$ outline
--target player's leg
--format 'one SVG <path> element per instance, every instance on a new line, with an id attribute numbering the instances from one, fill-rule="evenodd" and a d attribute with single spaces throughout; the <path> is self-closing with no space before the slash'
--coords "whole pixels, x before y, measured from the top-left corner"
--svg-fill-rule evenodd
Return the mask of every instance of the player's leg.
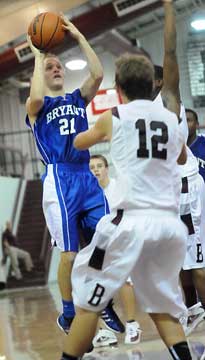
<path id="1" fill-rule="evenodd" d="M 201 268 L 199 269 L 194 269 L 193 268 L 192 273 L 194 284 L 198 294 L 198 297 L 205 311 L 205 268 Z"/>
<path id="2" fill-rule="evenodd" d="M 190 287 L 187 280 L 189 280 L 185 273 L 191 273 L 193 283 L 200 302 L 197 303 L 197 300 L 188 307 L 188 315 L 185 331 L 188 336 L 191 333 L 203 319 L 205 315 L 203 308 L 205 305 L 205 261 L 204 246 L 205 222 L 205 188 L 203 180 L 200 175 L 195 176 L 187 179 L 187 193 L 181 194 L 181 211 L 183 214 L 183 209 L 186 209 L 186 213 L 182 217 L 189 230 L 189 234 L 187 242 L 187 250 L 183 268 L 182 286 L 184 291 L 186 302 L 190 302 Z"/>
<path id="3" fill-rule="evenodd" d="M 58 271 L 58 283 L 62 298 L 63 312 L 57 319 L 57 323 L 61 329 L 67 333 L 70 325 L 75 315 L 74 305 L 72 299 L 71 272 L 76 252 L 77 254 L 79 243 L 79 235 L 77 225 L 77 212 L 80 207 L 81 198 L 80 185 L 80 181 L 74 181 L 80 177 L 71 171 L 67 171 L 67 168 L 58 164 L 58 166 L 48 165 L 47 174 L 44 180 L 43 199 L 43 208 L 46 221 L 52 240 L 52 244 L 58 247 L 61 252 L 61 254 Z M 68 191 L 72 187 L 72 192 Z"/>
<path id="4" fill-rule="evenodd" d="M 107 216 L 101 219 L 99 223 L 95 234 L 91 244 L 80 251 L 76 258 L 72 274 L 73 293 L 74 301 L 76 306 L 87 310 L 84 318 L 81 314 L 75 318 L 68 336 L 65 340 L 64 349 L 64 354 L 62 359 L 74 359 L 83 354 L 90 344 L 91 337 L 94 333 L 97 320 L 97 314 L 105 307 L 109 300 L 120 288 L 127 278 L 129 273 L 134 265 L 137 257 L 140 253 L 142 246 L 142 242 L 135 239 L 136 235 L 132 230 L 137 219 L 133 215 L 132 223 L 128 222 L 125 215 L 121 211 L 116 214 Z M 83 332 L 79 335 L 79 329 L 83 323 L 83 319 L 85 319 L 85 326 Z M 82 337 L 84 338 L 82 352 L 81 341 Z M 86 334 L 88 327 L 90 328 L 88 333 Z M 89 312 L 96 312 L 93 315 Z M 78 284 L 75 283 L 78 278 Z M 121 256 L 123 251 L 124 257 Z"/>
<path id="5" fill-rule="evenodd" d="M 144 311 L 149 313 L 156 325 L 160 335 L 172 355 L 173 359 L 186 360 L 192 359 L 182 326 L 179 321 L 181 314 L 186 312 L 186 308 L 184 304 L 181 290 L 179 286 L 179 274 L 183 263 L 186 250 L 186 236 L 187 234 L 185 226 L 178 220 L 177 216 L 161 213 L 157 216 L 149 219 L 149 227 L 145 226 L 144 234 L 145 238 L 144 247 L 131 276 L 133 280 L 135 290 L 138 303 Z"/>
<path id="6" fill-rule="evenodd" d="M 151 313 L 153 314 L 149 314 L 154 322 L 160 335 L 160 336 L 166 345 L 171 355 L 174 360 L 191 360 L 192 358 L 186 338 L 182 326 L 179 321 L 179 320 L 168 314 L 163 314 Z"/>
<path id="7" fill-rule="evenodd" d="M 98 314 L 94 312 L 78 308 L 76 310 L 76 315 L 73 321 L 69 332 L 69 336 L 65 339 L 63 347 L 63 352 L 62 359 L 76 359 L 81 356 L 88 351 L 91 346 L 93 338 L 95 334 L 98 320 Z"/>
<path id="8" fill-rule="evenodd" d="M 192 270 L 193 281 L 197 291 L 198 295 L 198 297 L 205 311 L 205 185 L 203 180 L 201 176 L 199 174 L 198 179 L 199 184 L 198 186 L 199 188 L 198 195 L 200 199 L 201 203 L 201 208 L 199 229 L 200 233 L 199 236 L 199 240 L 196 245 L 197 247 L 196 251 L 197 253 L 197 264 L 200 264 L 200 267 L 197 268 Z"/>
<path id="9" fill-rule="evenodd" d="M 61 295 L 62 298 L 63 312 L 57 319 L 57 323 L 60 328 L 67 333 L 68 333 L 71 324 L 75 315 L 75 311 L 72 296 L 71 272 L 72 272 L 73 265 L 78 249 L 79 239 L 79 235 L 77 227 L 77 221 L 76 216 L 69 217 L 69 247 L 70 251 L 66 251 L 67 247 L 65 240 L 67 237 L 64 233 L 63 240 L 63 244 L 58 242 L 58 246 L 61 247 L 61 255 L 59 264 L 58 269 L 58 282 Z"/>
<path id="10" fill-rule="evenodd" d="M 192 271 L 193 270 L 184 270 L 182 269 L 180 273 L 181 284 L 184 292 L 185 302 L 185 303 L 187 307 L 188 308 L 196 304 L 197 302 L 197 295 L 195 287 L 193 282 Z"/>
<path id="11" fill-rule="evenodd" d="M 62 300 L 63 312 L 62 314 L 58 316 L 57 321 L 58 326 L 66 333 L 68 333 L 71 324 L 75 315 L 75 311 L 72 298 L 72 292 L 71 275 L 73 264 L 76 254 L 77 253 L 71 252 L 61 252 L 60 260 L 58 268 L 58 283 L 61 295 Z"/>
<path id="12" fill-rule="evenodd" d="M 83 218 L 81 220 L 81 225 L 83 230 L 83 234 L 85 239 L 87 243 L 90 243 L 91 241 L 97 225 L 100 219 L 105 215 L 109 213 L 109 207 L 103 191 L 99 185 L 97 179 L 90 173 L 86 179 L 86 183 L 88 191 L 88 195 L 84 202 L 84 209 L 85 209 Z M 114 304 L 112 299 L 103 311 L 102 310 L 101 316 L 101 320 L 106 327 L 110 330 L 116 333 L 122 333 L 126 330 L 124 326 L 117 314 L 114 308 Z"/>
<path id="13" fill-rule="evenodd" d="M 126 320 L 125 335 L 125 343 L 128 344 L 134 344 L 139 343 L 141 335 L 142 330 L 141 332 L 140 326 L 136 319 L 136 298 L 131 278 L 129 277 L 126 282 L 122 287 L 119 292 L 120 296 L 120 299 L 122 303 L 125 316 Z"/>

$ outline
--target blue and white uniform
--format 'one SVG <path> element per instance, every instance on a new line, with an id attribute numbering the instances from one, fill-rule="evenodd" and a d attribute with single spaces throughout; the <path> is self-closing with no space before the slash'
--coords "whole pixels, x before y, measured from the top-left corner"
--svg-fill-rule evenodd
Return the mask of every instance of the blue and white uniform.
<path id="1" fill-rule="evenodd" d="M 74 148 L 73 143 L 75 136 L 79 133 L 88 129 L 88 124 L 84 99 L 81 96 L 80 90 L 78 89 L 73 92 L 64 96 L 51 97 L 45 96 L 43 106 L 39 113 L 32 129 L 35 140 L 40 153 L 46 166 L 46 172 L 43 176 L 43 208 L 46 221 L 48 227 L 52 238 L 52 242 L 56 244 L 61 251 L 72 251 L 77 252 L 79 247 L 79 233 L 78 229 L 79 225 L 88 230 L 89 233 L 93 233 L 100 218 L 108 212 L 108 206 L 103 192 L 99 185 L 97 180 L 89 170 L 89 151 L 80 151 Z M 28 116 L 26 116 L 26 123 L 31 127 Z"/>
<path id="2" fill-rule="evenodd" d="M 205 183 L 205 136 L 203 135 L 198 135 L 195 140 L 190 146 L 190 148 L 194 156 L 197 158 L 199 167 L 199 172 L 202 177 L 203 177 Z"/>

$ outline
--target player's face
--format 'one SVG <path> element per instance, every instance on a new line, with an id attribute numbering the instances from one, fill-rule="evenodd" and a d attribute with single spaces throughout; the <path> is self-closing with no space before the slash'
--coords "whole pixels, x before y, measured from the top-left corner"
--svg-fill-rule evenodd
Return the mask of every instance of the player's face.
<path id="1" fill-rule="evenodd" d="M 186 111 L 187 123 L 188 123 L 189 135 L 190 136 L 196 133 L 196 128 L 197 130 L 198 125 L 193 113 L 192 113 L 188 111 Z"/>
<path id="2" fill-rule="evenodd" d="M 96 176 L 99 182 L 103 182 L 108 176 L 108 169 L 105 165 L 103 160 L 101 159 L 91 159 L 90 162 L 90 169 L 94 176 Z"/>
<path id="3" fill-rule="evenodd" d="M 156 80 L 155 78 L 154 83 L 152 97 L 153 101 L 155 99 L 161 90 L 163 85 L 163 80 Z"/>
<path id="4" fill-rule="evenodd" d="M 44 67 L 45 77 L 46 84 L 49 89 L 56 91 L 56 90 L 60 90 L 63 88 L 64 82 L 64 70 L 62 65 L 58 59 L 59 58 L 54 57 L 50 57 L 45 59 Z"/>

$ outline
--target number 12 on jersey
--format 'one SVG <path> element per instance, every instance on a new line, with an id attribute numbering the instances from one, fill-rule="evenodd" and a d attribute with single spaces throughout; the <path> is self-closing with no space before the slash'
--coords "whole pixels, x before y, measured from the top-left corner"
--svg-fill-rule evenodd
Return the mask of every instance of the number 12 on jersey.
<path id="1" fill-rule="evenodd" d="M 159 128 L 161 131 L 161 135 L 152 135 L 151 138 L 151 149 L 152 153 L 151 154 L 152 158 L 154 158 L 166 160 L 167 158 L 167 149 L 163 147 L 160 151 L 158 147 L 160 143 L 161 144 L 166 144 L 168 141 L 168 129 L 167 125 L 163 122 L 157 121 L 151 121 L 149 125 L 150 126 L 150 130 L 157 131 Z M 144 119 L 138 119 L 135 124 L 135 128 L 139 130 L 139 147 L 137 151 L 137 157 L 144 158 L 149 158 L 150 154 L 150 150 L 147 147 L 147 134 L 146 123 Z"/>

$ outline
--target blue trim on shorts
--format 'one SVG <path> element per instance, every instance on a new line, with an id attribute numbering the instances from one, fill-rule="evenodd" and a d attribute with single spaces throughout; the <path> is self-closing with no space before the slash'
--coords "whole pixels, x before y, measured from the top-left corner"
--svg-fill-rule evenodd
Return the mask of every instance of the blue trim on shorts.
<path id="1" fill-rule="evenodd" d="M 62 218 L 63 239 L 64 243 L 64 250 L 66 251 L 70 251 L 70 240 L 69 235 L 68 216 L 67 211 L 65 203 L 65 199 L 64 199 L 62 190 L 61 188 L 60 179 L 58 176 L 58 164 L 53 164 L 53 173 L 55 181 L 56 189 L 57 194 L 60 206 Z"/>

